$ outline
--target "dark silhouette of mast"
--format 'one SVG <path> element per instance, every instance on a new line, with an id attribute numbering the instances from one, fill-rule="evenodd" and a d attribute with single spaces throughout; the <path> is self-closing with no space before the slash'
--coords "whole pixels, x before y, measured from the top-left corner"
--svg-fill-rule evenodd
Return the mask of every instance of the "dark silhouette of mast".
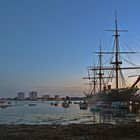
<path id="1" fill-rule="evenodd" d="M 121 70 L 120 67 L 120 66 L 122 63 L 123 62 L 119 61 L 119 54 L 122 52 L 119 52 L 119 36 L 121 36 L 117 33 L 121 31 L 127 31 L 125 30 L 118 30 L 118 24 L 116 10 L 115 13 L 115 30 L 110 30 L 108 31 L 112 31 L 116 33 L 113 35 L 115 38 L 115 51 L 114 49 L 115 57 L 115 61 L 110 63 L 113 64 L 115 69 L 115 73 L 116 77 L 115 75 L 116 79 L 116 89 L 120 88 L 119 87 L 118 84 L 119 86 L 119 71 Z"/>
<path id="2" fill-rule="evenodd" d="M 94 88 L 93 86 L 94 95 L 96 92 L 96 77 L 95 79 L 96 73 L 94 69 L 93 76 L 93 82 Z M 94 68 L 95 66 L 95 61 L 94 63 Z"/>
<path id="3" fill-rule="evenodd" d="M 114 38 L 114 50 L 111 52 L 106 52 L 102 51 L 101 46 L 101 41 L 100 44 L 100 50 L 96 52 L 93 52 L 98 54 L 99 61 L 98 62 L 98 66 L 96 66 L 92 67 L 92 66 L 87 69 L 90 70 L 94 71 L 93 76 L 94 77 L 90 76 L 83 78 L 84 79 L 89 79 L 89 80 L 93 79 L 93 87 L 94 85 L 93 90 L 95 94 L 95 86 L 97 86 L 96 81 L 97 78 L 99 82 L 99 90 L 101 93 L 102 89 L 102 85 L 104 82 L 103 80 L 106 78 L 115 78 L 115 87 L 116 89 L 120 88 L 119 85 L 120 85 L 119 80 L 120 77 L 118 76 L 122 76 L 123 78 L 122 71 L 122 70 L 126 70 L 127 68 L 127 70 L 136 69 L 140 69 L 140 66 L 130 67 L 121 67 L 122 61 L 120 59 L 120 54 L 134 53 L 138 53 L 136 52 L 126 52 L 120 51 L 119 44 L 119 32 L 127 32 L 127 30 L 122 30 L 118 29 L 118 25 L 117 14 L 115 10 L 115 29 L 111 30 L 107 30 L 110 31 L 111 31 L 115 34 L 113 34 Z M 114 65 L 110 67 L 108 66 L 103 66 L 102 61 L 103 54 L 112 54 L 114 55 L 114 59 L 110 62 L 110 64 Z M 103 71 L 105 70 L 106 71 L 111 71 L 115 73 L 115 75 L 103 76 L 104 75 Z M 98 72 L 96 75 L 95 71 L 99 71 Z M 95 76 L 98 75 L 97 77 Z M 105 83 L 104 85 L 106 86 Z"/>
<path id="4" fill-rule="evenodd" d="M 103 76 L 102 69 L 102 53 L 101 46 L 101 42 L 100 40 L 100 45 L 99 58 L 99 74 L 98 72 L 99 78 L 99 90 L 101 93 L 102 87 L 102 74 Z"/>
<path id="5" fill-rule="evenodd" d="M 102 89 L 102 81 L 104 73 L 102 71 L 102 59 L 103 53 L 101 47 L 101 40 L 100 43 L 100 48 L 99 52 L 94 52 L 97 53 L 98 53 L 98 59 L 99 57 L 98 62 L 98 67 L 97 65 L 98 69 L 93 70 L 93 74 L 92 78 L 89 74 L 89 70 L 90 70 L 92 69 L 88 69 L 88 77 L 84 77 L 83 79 L 90 79 L 88 80 L 94 79 L 92 81 L 93 85 L 93 89 L 92 92 L 96 93 L 96 85 L 97 87 L 96 83 L 96 79 L 99 79 L 99 90 L 101 93 Z M 94 69 L 96 67 L 94 62 Z M 98 73 L 96 74 L 96 71 L 98 71 Z M 95 76 L 97 75 L 98 75 L 99 76 Z"/>
<path id="6" fill-rule="evenodd" d="M 119 69 L 117 69 L 121 66 L 119 65 L 123 63 L 120 61 L 119 60 L 118 55 L 119 57 L 118 51 L 119 53 L 119 41 L 118 36 L 119 38 L 117 23 L 118 25 L 117 20 L 116 11 L 115 13 L 115 28 L 116 26 L 115 32 L 115 36 L 114 34 L 115 38 L 115 47 L 116 51 L 115 56 L 115 64 L 114 62 L 115 66 L 116 78 L 116 89 L 118 89 L 118 83 L 119 85 L 118 76 Z"/>

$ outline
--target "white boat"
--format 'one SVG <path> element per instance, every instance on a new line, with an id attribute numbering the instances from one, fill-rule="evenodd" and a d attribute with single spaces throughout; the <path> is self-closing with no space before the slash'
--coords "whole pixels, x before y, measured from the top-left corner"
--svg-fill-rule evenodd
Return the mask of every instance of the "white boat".
<path id="1" fill-rule="evenodd" d="M 69 107 L 69 103 L 67 101 L 63 101 L 62 103 L 62 107 L 67 108 Z"/>

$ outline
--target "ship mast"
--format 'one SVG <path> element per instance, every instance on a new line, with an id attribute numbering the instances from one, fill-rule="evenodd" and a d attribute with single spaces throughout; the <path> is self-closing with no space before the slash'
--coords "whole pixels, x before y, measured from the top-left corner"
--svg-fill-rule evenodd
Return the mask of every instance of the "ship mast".
<path id="1" fill-rule="evenodd" d="M 118 51 L 119 53 L 119 41 L 118 37 L 119 37 L 117 25 L 118 24 L 117 21 L 116 11 L 115 13 L 115 28 L 116 26 L 115 32 L 115 36 L 114 34 L 115 38 L 115 45 L 116 51 L 115 55 L 116 59 L 115 57 L 116 62 L 113 64 L 115 64 L 116 78 L 116 89 L 118 89 L 118 83 L 119 85 L 118 77 L 119 65 L 123 63 L 120 61 L 119 60 L 118 55 L 119 57 Z"/>
<path id="2" fill-rule="evenodd" d="M 93 79 L 93 83 L 94 87 L 93 86 L 94 93 L 95 95 L 96 91 L 96 77 L 95 79 L 96 73 L 94 69 L 93 75 L 94 75 Z M 95 66 L 95 61 L 94 63 L 94 68 Z"/>
<path id="3" fill-rule="evenodd" d="M 88 69 L 88 77 L 84 77 L 83 79 L 90 79 L 88 80 L 94 79 L 92 80 L 93 86 L 93 88 L 92 93 L 94 91 L 95 94 L 96 92 L 96 85 L 97 87 L 96 83 L 96 79 L 99 79 L 99 90 L 101 93 L 102 89 L 102 81 L 104 73 L 102 71 L 102 59 L 103 53 L 101 47 L 101 40 L 100 43 L 100 48 L 99 52 L 95 52 L 93 53 L 98 53 L 98 59 L 99 57 L 98 62 L 98 67 L 97 65 L 98 69 L 97 70 L 93 70 L 93 77 L 90 76 L 89 71 L 91 69 Z M 95 61 L 94 64 L 94 69 L 96 66 L 95 65 Z M 98 72 L 96 75 L 96 71 L 98 71 Z M 98 77 L 95 76 L 98 75 Z"/>
<path id="4" fill-rule="evenodd" d="M 103 76 L 102 69 L 102 53 L 101 46 L 101 42 L 100 40 L 100 45 L 99 58 L 99 74 L 98 72 L 99 78 L 99 90 L 101 93 L 102 87 L 102 74 Z"/>
<path id="5" fill-rule="evenodd" d="M 114 51 L 115 55 L 115 61 L 110 63 L 111 64 L 113 64 L 115 69 L 116 81 L 116 89 L 120 88 L 119 87 L 119 71 L 120 69 L 121 71 L 120 66 L 122 63 L 123 62 L 119 61 L 119 53 L 120 55 L 119 48 L 119 36 L 121 36 L 117 33 L 121 31 L 127 31 L 125 30 L 118 30 L 118 24 L 116 10 L 115 13 L 115 30 L 110 30 L 108 31 L 112 31 L 116 33 L 113 35 L 115 38 L 115 53 Z"/>
<path id="6" fill-rule="evenodd" d="M 94 81 L 94 88 L 92 89 L 95 89 L 96 83 L 95 79 L 99 79 L 99 90 L 101 93 L 102 89 L 102 82 L 105 82 L 101 80 L 103 80 L 103 79 L 107 78 L 111 79 L 109 78 L 115 78 L 115 87 L 116 89 L 120 88 L 119 85 L 120 84 L 119 81 L 119 76 L 122 76 L 122 74 L 121 70 L 125 70 L 128 69 L 126 70 L 136 69 L 140 69 L 140 66 L 130 67 L 121 67 L 122 61 L 120 59 L 120 54 L 134 53 L 138 53 L 136 52 L 126 52 L 120 51 L 119 44 L 119 32 L 127 32 L 127 30 L 122 30 L 118 29 L 118 23 L 116 11 L 115 12 L 115 29 L 111 30 L 108 30 L 106 31 L 110 31 L 114 33 L 113 35 L 114 37 L 114 50 L 112 52 L 108 52 L 102 51 L 101 46 L 101 41 L 100 44 L 100 50 L 96 52 L 93 52 L 98 54 L 99 62 L 98 61 L 98 66 L 96 66 L 92 67 L 92 66 L 87 69 L 90 70 L 94 71 L 93 76 L 94 77 L 89 76 L 82 79 L 89 79 L 89 80 L 93 79 Z M 112 66 L 114 67 L 110 66 L 112 67 L 106 66 L 102 66 L 102 60 L 103 54 L 113 54 L 114 58 L 115 59 L 111 60 L 110 64 L 114 65 Z M 106 76 L 102 76 L 104 75 L 103 71 L 111 71 L 109 70 L 114 71 L 115 75 L 111 76 L 112 75 Z M 96 71 L 100 72 L 96 75 L 99 75 L 96 77 L 95 71 Z"/>

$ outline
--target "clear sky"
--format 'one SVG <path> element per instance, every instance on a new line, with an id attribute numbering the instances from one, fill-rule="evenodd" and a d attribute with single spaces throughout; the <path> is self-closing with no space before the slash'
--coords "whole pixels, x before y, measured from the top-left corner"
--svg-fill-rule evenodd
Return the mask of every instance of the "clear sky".
<path id="1" fill-rule="evenodd" d="M 86 66 L 93 64 L 93 51 L 98 50 L 99 45 L 99 41 L 101 38 L 103 48 L 107 46 L 112 34 L 105 31 L 107 29 L 112 29 L 114 26 L 114 11 L 117 10 L 119 22 L 122 25 L 132 33 L 140 40 L 140 0 L 0 0 L 0 96 L 4 97 L 8 96 L 13 98 L 19 90 L 27 93 L 31 90 L 36 90 L 40 92 L 47 92 L 47 87 L 54 86 L 74 86 L 79 87 L 83 85 L 82 77 L 86 74 Z M 130 39 L 129 45 L 134 50 L 138 51 L 139 44 L 137 42 L 137 48 Z"/>

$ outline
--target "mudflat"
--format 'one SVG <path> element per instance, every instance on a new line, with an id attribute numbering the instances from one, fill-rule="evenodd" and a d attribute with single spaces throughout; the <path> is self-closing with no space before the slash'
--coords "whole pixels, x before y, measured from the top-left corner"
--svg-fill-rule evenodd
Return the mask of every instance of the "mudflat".
<path id="1" fill-rule="evenodd" d="M 80 124 L 60 125 L 0 125 L 0 140 L 140 140 L 140 123 L 130 123 L 128 124 Z"/>

